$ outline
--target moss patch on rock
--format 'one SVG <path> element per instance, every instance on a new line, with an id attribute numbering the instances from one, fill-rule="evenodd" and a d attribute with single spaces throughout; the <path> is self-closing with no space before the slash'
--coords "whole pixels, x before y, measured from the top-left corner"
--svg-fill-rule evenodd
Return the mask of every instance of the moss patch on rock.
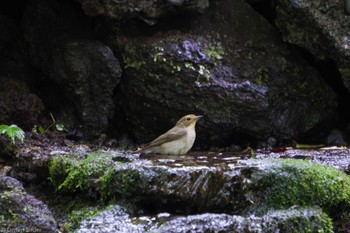
<path id="1" fill-rule="evenodd" d="M 57 190 L 61 191 L 78 193 L 90 199 L 101 201 L 102 207 L 109 203 L 120 201 L 146 209 L 148 205 L 160 211 L 168 210 L 169 212 L 176 211 L 179 205 L 187 207 L 186 211 L 191 212 L 200 210 L 208 212 L 219 209 L 224 213 L 233 213 L 245 216 L 252 214 L 256 216 L 264 217 L 272 211 L 292 211 L 296 208 L 315 208 L 320 209 L 323 213 L 319 221 L 324 223 L 326 230 L 330 222 L 337 229 L 343 226 L 348 226 L 350 217 L 350 177 L 344 173 L 333 168 L 316 164 L 306 161 L 287 159 L 246 160 L 241 162 L 242 166 L 232 166 L 225 172 L 215 167 L 207 167 L 206 172 L 202 174 L 204 168 L 190 166 L 176 167 L 157 165 L 148 160 L 122 161 L 111 154 L 103 153 L 92 153 L 83 158 L 72 155 L 57 156 L 52 159 L 50 170 L 51 179 Z M 297 216 L 295 222 L 299 221 Z"/>
<path id="2" fill-rule="evenodd" d="M 316 164 L 306 161 L 288 159 L 284 160 L 271 160 L 263 161 L 259 168 L 251 174 L 248 190 L 251 194 L 253 204 L 251 208 L 252 212 L 262 214 L 271 209 L 280 210 L 287 209 L 296 206 L 306 207 L 309 206 L 318 206 L 337 222 L 346 223 L 350 217 L 349 211 L 350 209 L 350 177 L 344 173 L 334 168 Z"/>
<path id="3" fill-rule="evenodd" d="M 332 221 L 327 214 L 320 209 L 316 208 L 300 208 L 298 209 L 293 209 L 274 211 L 270 211 L 262 217 L 263 219 L 263 232 L 318 232 L 329 233 L 333 232 L 333 226 Z"/>
<path id="4" fill-rule="evenodd" d="M 114 203 L 106 204 L 105 202 L 88 199 L 84 193 L 64 194 L 56 192 L 56 194 L 49 199 L 48 202 L 50 208 L 53 212 L 56 220 L 61 231 L 65 233 L 68 232 L 75 232 L 76 229 L 78 229 L 82 221 L 85 220 L 87 221 L 101 212 L 108 210 L 110 206 L 114 206 Z"/>
<path id="5" fill-rule="evenodd" d="M 224 214 L 212 214 L 208 213 L 195 215 L 191 215 L 184 217 L 170 217 L 173 219 L 160 219 L 159 227 L 154 227 L 151 232 L 178 232 L 177 229 L 181 229 L 185 232 L 191 232 L 191 230 L 196 229 L 196 232 L 235 232 L 239 233 L 246 232 L 254 233 L 263 232 L 281 232 L 285 233 L 306 232 L 316 232 L 329 233 L 333 232 L 332 222 L 327 215 L 317 208 L 297 208 L 292 210 L 270 211 L 267 214 L 260 217 L 254 216 L 245 217 L 241 216 Z"/>
<path id="6" fill-rule="evenodd" d="M 140 174 L 137 170 L 123 166 L 125 162 L 114 161 L 114 157 L 110 154 L 97 152 L 89 154 L 83 159 L 73 155 L 65 155 L 54 157 L 51 162 L 50 169 L 50 179 L 57 190 L 68 191 L 82 191 L 90 197 L 97 197 L 107 201 L 111 199 L 120 199 L 126 197 L 131 197 L 134 193 L 143 190 L 139 187 L 142 183 Z"/>
<path id="7" fill-rule="evenodd" d="M 138 185 L 142 184 L 139 172 L 131 168 L 125 166 L 127 159 L 116 158 L 111 154 L 99 152 L 95 152 L 83 157 L 76 155 L 61 155 L 53 157 L 51 161 L 49 170 L 50 174 L 50 179 L 56 190 L 57 200 L 50 204 L 56 216 L 61 219 L 62 232 L 70 232 L 78 228 L 81 222 L 90 218 L 101 212 L 106 210 L 118 200 L 129 198 L 130 203 L 124 205 L 131 208 L 132 204 L 132 198 L 136 192 L 139 192 L 143 189 Z"/>
<path id="8" fill-rule="evenodd" d="M 26 192 L 21 182 L 11 177 L 0 175 L 0 232 L 48 232 L 48 233 L 57 232 L 56 226 L 56 222 L 51 212 L 44 203 Z"/>

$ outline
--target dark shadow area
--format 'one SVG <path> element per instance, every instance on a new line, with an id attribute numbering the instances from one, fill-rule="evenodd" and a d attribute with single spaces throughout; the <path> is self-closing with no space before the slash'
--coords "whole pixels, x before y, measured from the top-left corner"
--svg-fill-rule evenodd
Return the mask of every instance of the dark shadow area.
<path id="1" fill-rule="evenodd" d="M 160 18 L 154 21 L 154 26 L 144 20 L 140 18 L 135 17 L 125 21 L 122 23 L 121 27 L 124 33 L 130 36 L 150 36 L 157 32 L 162 32 L 171 30 L 174 31 L 178 30 L 184 32 L 188 31 L 192 27 L 191 24 L 196 20 L 193 20 L 201 14 L 198 13 L 184 13 L 180 14 L 167 16 L 167 17 Z"/>
<path id="2" fill-rule="evenodd" d="M 326 120 L 315 127 L 307 133 L 300 138 L 303 142 L 312 143 L 319 143 L 324 141 L 329 135 L 328 135 L 331 130 L 336 128 L 341 130 L 344 134 L 349 134 L 348 126 L 350 122 L 350 109 L 348 104 L 350 101 L 350 93 L 346 87 L 345 87 L 336 63 L 333 59 L 327 58 L 324 60 L 319 60 L 310 52 L 308 50 L 301 47 L 289 44 L 291 50 L 297 51 L 308 64 L 318 70 L 321 77 L 333 90 L 336 95 L 338 105 L 336 114 L 338 114 L 337 121 L 329 124 L 331 122 Z"/>
<path id="3" fill-rule="evenodd" d="M 256 147 L 259 145 L 259 141 L 248 133 L 238 130 L 235 131 L 231 130 L 224 130 L 219 132 L 215 132 L 208 138 L 201 136 L 206 134 L 203 131 L 211 129 L 204 128 L 199 124 L 196 131 L 198 136 L 197 136 L 196 140 L 192 149 L 193 151 L 198 150 L 214 150 L 219 148 L 224 149 L 230 151 L 234 151 L 238 149 L 247 148 L 248 146 L 252 147 Z"/>
<path id="4" fill-rule="evenodd" d="M 10 1 L 3 1 L 1 2 L 0 11 L 0 15 L 6 16 L 17 21 L 21 21 L 23 14 L 24 11 L 29 0 L 12 0 Z"/>
<path id="5" fill-rule="evenodd" d="M 275 8 L 276 4 L 276 0 L 245 0 L 251 7 L 265 18 L 272 24 L 274 25 L 274 21 L 276 18 L 276 13 Z"/>
<path id="6" fill-rule="evenodd" d="M 52 121 L 49 114 L 52 114 L 57 122 L 60 123 L 60 118 L 68 115 L 72 115 L 77 116 L 76 110 L 74 106 L 76 104 L 71 101 L 75 98 L 71 96 L 67 96 L 67 92 L 63 86 L 56 83 L 48 78 L 43 78 L 36 86 L 37 89 L 36 93 L 42 101 L 43 101 L 47 111 L 45 111 L 47 118 L 48 122 L 45 123 L 49 125 Z M 65 124 L 65 127 L 69 130 L 73 130 L 73 126 L 79 125 L 79 122 L 75 122 L 71 125 Z"/>
<path id="7" fill-rule="evenodd" d="M 314 55 L 307 50 L 303 48 L 297 46 L 291 45 L 294 50 L 298 51 L 308 64 L 318 70 L 320 74 L 323 79 L 334 91 L 337 96 L 338 104 L 338 110 L 340 114 L 343 119 L 350 119 L 350 110 L 349 106 L 350 98 L 350 93 L 344 85 L 343 81 L 339 72 L 336 64 L 333 60 L 328 58 L 324 60 L 317 60 Z"/>

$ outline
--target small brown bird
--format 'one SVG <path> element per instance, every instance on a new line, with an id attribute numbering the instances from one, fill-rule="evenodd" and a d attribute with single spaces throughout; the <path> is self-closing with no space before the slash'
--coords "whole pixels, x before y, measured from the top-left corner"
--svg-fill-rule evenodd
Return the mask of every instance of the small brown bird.
<path id="1" fill-rule="evenodd" d="M 187 153 L 192 147 L 196 138 L 195 125 L 198 119 L 202 117 L 201 115 L 196 116 L 196 115 L 191 114 L 183 117 L 178 121 L 174 127 L 151 142 L 146 144 L 140 149 L 135 152 L 142 153 L 147 153 L 145 154 L 152 153 L 159 154 L 178 155 L 182 155 Z"/>

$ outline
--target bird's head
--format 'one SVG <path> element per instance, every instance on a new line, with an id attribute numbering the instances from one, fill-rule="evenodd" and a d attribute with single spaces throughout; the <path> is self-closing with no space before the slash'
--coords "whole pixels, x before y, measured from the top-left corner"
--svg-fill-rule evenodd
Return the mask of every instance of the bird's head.
<path id="1" fill-rule="evenodd" d="M 199 119 L 204 116 L 200 115 L 197 115 L 197 116 L 193 114 L 189 114 L 189 115 L 184 116 L 179 120 L 178 121 L 176 124 L 178 126 L 186 127 L 191 126 L 189 125 L 195 126 L 196 123 L 198 119 Z"/>

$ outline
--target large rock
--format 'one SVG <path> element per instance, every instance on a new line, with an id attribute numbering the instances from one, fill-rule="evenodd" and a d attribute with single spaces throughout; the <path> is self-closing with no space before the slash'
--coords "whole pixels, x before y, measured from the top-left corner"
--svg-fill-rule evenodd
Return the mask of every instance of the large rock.
<path id="1" fill-rule="evenodd" d="M 205 156 L 181 158 L 175 156 L 151 157 L 146 160 L 141 160 L 130 157 L 129 159 L 117 153 L 113 155 L 102 153 L 89 154 L 84 161 L 73 155 L 60 156 L 53 158 L 50 170 L 51 180 L 57 189 L 65 192 L 69 191 L 74 192 L 81 191 L 88 196 L 96 199 L 96 194 L 106 200 L 122 200 L 130 206 L 134 205 L 147 213 L 162 213 L 166 212 L 183 215 L 212 212 L 238 215 L 244 217 L 254 215 L 262 218 L 263 222 L 271 210 L 282 210 L 286 216 L 294 216 L 293 211 L 294 207 L 320 208 L 328 220 L 338 229 L 350 227 L 349 215 L 350 205 L 350 178 L 344 173 L 332 168 L 305 161 L 276 159 L 276 160 L 254 160 L 237 161 L 235 157 L 216 158 L 214 163 L 212 156 Z"/>
<path id="2" fill-rule="evenodd" d="M 339 71 L 345 87 L 350 91 L 350 47 L 349 24 L 349 16 L 345 13 L 345 9 L 349 7 L 349 2 L 342 0 L 327 1 L 327 0 L 316 1 L 308 0 L 276 0 L 277 5 L 276 10 L 277 14 L 276 23 L 282 34 L 284 39 L 290 43 L 295 44 L 304 48 L 311 52 L 317 59 L 324 60 L 327 58 L 334 60 Z"/>
<path id="3" fill-rule="evenodd" d="M 26 84 L 22 81 L 0 76 L 0 124 L 18 124 L 18 126 L 22 127 L 26 130 L 31 130 L 38 122 L 40 115 L 44 109 L 44 106 L 40 98 L 35 94 L 31 92 Z"/>
<path id="4" fill-rule="evenodd" d="M 209 0 L 143 0 L 114 1 L 112 0 L 103 1 L 93 0 L 75 0 L 80 2 L 84 11 L 86 15 L 93 16 L 102 15 L 111 17 L 119 19 L 126 19 L 130 18 L 135 17 L 142 19 L 151 24 L 158 18 L 175 12 L 181 10 L 191 11 L 195 11 L 200 12 L 207 8 L 209 4 Z"/>
<path id="5" fill-rule="evenodd" d="M 327 232 L 331 233 L 332 228 L 331 223 L 327 218 L 323 212 L 317 209 L 295 209 L 291 211 L 272 211 L 262 217 L 252 216 L 247 217 L 225 214 L 213 214 L 209 213 L 185 216 L 170 215 L 169 213 L 161 213 L 156 216 L 147 216 L 133 217 L 124 212 L 120 206 L 117 206 L 112 209 L 107 210 L 100 213 L 83 221 L 76 232 L 80 233 L 93 231 L 104 232 L 165 232 L 169 233 L 190 232 L 224 232 L 247 233 L 274 232 L 303 232 L 307 231 L 314 232 Z"/>
<path id="6" fill-rule="evenodd" d="M 24 33 L 29 46 L 30 55 L 32 59 L 32 63 L 51 80 L 44 82 L 42 91 L 48 106 L 53 109 L 57 119 L 61 121 L 69 128 L 80 126 L 81 124 L 86 136 L 96 136 L 106 130 L 109 120 L 114 112 L 114 107 L 112 99 L 113 92 L 120 79 L 121 71 L 118 61 L 109 47 L 98 41 L 92 39 L 93 35 L 89 26 L 89 22 L 76 7 L 68 2 L 53 1 L 55 0 L 43 1 L 38 0 L 29 3 L 23 18 Z"/>
<path id="7" fill-rule="evenodd" d="M 161 26 L 145 36 L 135 38 L 134 34 L 121 35 L 111 42 L 122 51 L 125 67 L 125 75 L 121 85 L 123 107 L 130 122 L 130 127 L 137 139 L 146 141 L 169 129 L 181 116 L 188 113 L 202 114 L 206 117 L 199 122 L 198 140 L 206 144 L 229 144 L 237 142 L 244 137 L 248 137 L 247 142 L 253 143 L 253 139 L 266 140 L 273 136 L 281 141 L 294 139 L 323 123 L 330 123 L 337 105 L 334 92 L 321 79 L 316 70 L 309 66 L 296 54 L 290 51 L 279 38 L 278 31 L 252 9 L 242 0 L 236 1 L 213 1 L 208 12 L 196 18 L 183 17 L 169 23 L 168 27 L 173 26 L 184 30 L 162 30 Z M 147 29 L 140 27 L 138 33 Z"/>
<path id="8" fill-rule="evenodd" d="M 45 204 L 31 195 L 26 193 L 21 183 L 15 179 L 7 176 L 0 175 L 0 231 L 26 232 L 36 232 L 49 233 L 58 232 L 55 221 L 51 212 Z"/>

